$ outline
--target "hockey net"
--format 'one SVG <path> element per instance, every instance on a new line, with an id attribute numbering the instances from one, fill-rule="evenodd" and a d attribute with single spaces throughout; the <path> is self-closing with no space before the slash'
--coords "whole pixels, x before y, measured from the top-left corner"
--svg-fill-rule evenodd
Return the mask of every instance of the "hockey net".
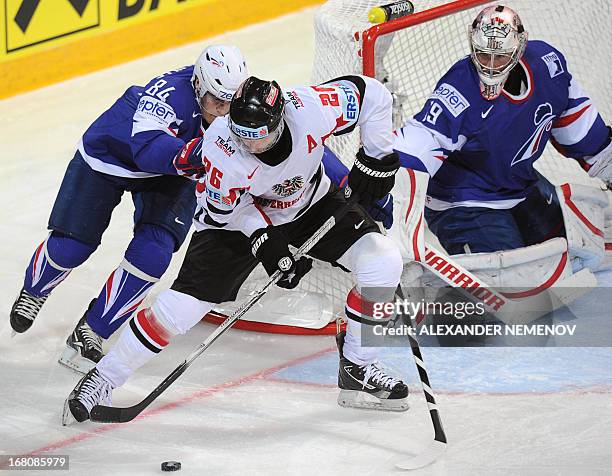
<path id="1" fill-rule="evenodd" d="M 415 11 L 412 15 L 374 26 L 367 21 L 370 8 L 389 2 L 366 0 L 330 0 L 321 6 L 315 17 L 315 49 L 312 84 L 343 75 L 359 73 L 375 77 L 384 82 L 394 95 L 394 127 L 398 126 L 420 110 L 439 79 L 453 64 L 469 52 L 467 30 L 478 11 L 490 2 L 479 0 L 461 0 L 453 2 L 430 0 L 414 1 Z M 592 98 L 604 118 L 611 118 L 612 82 L 610 78 L 610 59 L 612 55 L 612 40 L 608 21 L 612 19 L 612 4 L 609 0 L 555 1 L 529 0 L 510 0 L 503 3 L 519 13 L 531 39 L 543 39 L 556 47 L 566 56 L 570 71 Z M 289 292 L 274 288 L 246 318 L 243 328 L 265 331 L 276 331 L 294 333 L 332 333 L 333 325 L 328 325 L 343 308 L 346 296 L 353 283 L 349 275 L 324 263 L 316 263 L 314 270 L 304 278 L 297 289 Z M 549 144 L 544 154 L 536 163 L 536 168 L 553 184 L 558 185 L 569 180 L 575 183 L 587 183 L 592 180 L 573 160 L 562 157 Z M 359 143 L 358 130 L 348 135 L 330 138 L 326 144 L 350 167 Z M 267 277 L 259 267 L 247 281 L 240 292 L 237 303 L 264 284 Z M 229 304 L 218 307 L 220 313 L 229 314 L 236 306 Z M 402 196 L 395 196 L 396 202 L 402 200 Z"/>
<path id="2" fill-rule="evenodd" d="M 396 112 L 394 122 L 396 127 L 420 110 L 439 79 L 456 61 L 469 54 L 468 27 L 480 9 L 495 2 L 479 0 L 463 0 L 452 2 L 429 0 L 414 0 L 415 12 L 411 15 L 389 22 L 374 26 L 367 22 L 368 11 L 374 6 L 381 5 L 380 1 L 364 0 L 329 0 L 318 10 L 315 21 L 315 33 L 316 37 L 313 82 L 320 82 L 349 72 L 366 74 L 385 82 L 395 97 Z M 612 82 L 610 78 L 610 59 L 612 55 L 612 33 L 608 25 L 612 17 L 612 3 L 608 0 L 589 0 L 575 1 L 509 0 L 497 2 L 515 9 L 519 14 L 531 39 L 543 39 L 558 48 L 566 57 L 570 71 L 591 97 L 604 118 L 609 120 L 611 112 Z M 584 183 L 591 180 L 574 160 L 562 157 L 549 145 L 544 154 L 536 163 L 536 168 L 554 184 L 567 181 L 569 173 L 574 182 Z M 358 145 L 358 133 L 349 137 L 331 138 L 328 144 L 347 164 L 351 162 Z"/>

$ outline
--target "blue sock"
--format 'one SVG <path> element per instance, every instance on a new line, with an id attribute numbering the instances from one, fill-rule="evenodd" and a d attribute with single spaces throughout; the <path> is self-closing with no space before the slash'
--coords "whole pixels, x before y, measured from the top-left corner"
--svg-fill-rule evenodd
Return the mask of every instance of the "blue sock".
<path id="1" fill-rule="evenodd" d="M 110 276 L 92 308 L 87 315 L 87 322 L 96 333 L 105 339 L 109 337 L 135 312 L 148 293 L 153 284 L 159 280 L 170 263 L 175 245 L 174 239 L 170 233 L 159 226 L 145 224 L 138 227 L 120 265 Z"/>
<path id="2" fill-rule="evenodd" d="M 96 247 L 63 235 L 51 233 L 36 249 L 26 270 L 24 282 L 24 287 L 29 293 L 39 297 L 48 294 L 67 277 L 71 270 L 84 262 L 93 252 Z"/>

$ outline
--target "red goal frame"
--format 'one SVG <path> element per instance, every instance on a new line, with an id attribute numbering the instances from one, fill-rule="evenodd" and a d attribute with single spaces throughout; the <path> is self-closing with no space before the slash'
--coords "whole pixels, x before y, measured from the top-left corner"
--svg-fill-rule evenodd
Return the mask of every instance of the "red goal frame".
<path id="1" fill-rule="evenodd" d="M 362 50 L 363 74 L 371 77 L 375 77 L 375 68 L 374 53 L 375 43 L 380 36 L 420 24 L 481 5 L 491 3 L 491 0 L 457 0 L 446 4 L 373 26 L 362 33 Z"/>

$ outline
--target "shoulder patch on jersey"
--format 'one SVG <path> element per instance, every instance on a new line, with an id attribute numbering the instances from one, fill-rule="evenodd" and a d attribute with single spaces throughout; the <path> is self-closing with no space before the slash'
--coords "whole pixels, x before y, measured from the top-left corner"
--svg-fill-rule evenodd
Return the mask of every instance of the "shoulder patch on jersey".
<path id="1" fill-rule="evenodd" d="M 168 126 L 176 120 L 176 115 L 172 107 L 166 103 L 152 96 L 142 96 L 138 104 L 136 115 L 140 113 L 141 117 L 146 117 L 152 119 L 157 122 Z"/>
<path id="2" fill-rule="evenodd" d="M 464 96 L 453 86 L 447 83 L 441 83 L 438 87 L 430 96 L 429 99 L 437 99 L 444 105 L 455 118 L 457 117 L 471 105 Z"/>
<path id="3" fill-rule="evenodd" d="M 541 57 L 541 58 L 545 63 L 549 71 L 550 77 L 553 78 L 565 72 L 564 71 L 563 65 L 559 57 L 554 51 L 553 51 L 549 53 Z"/>

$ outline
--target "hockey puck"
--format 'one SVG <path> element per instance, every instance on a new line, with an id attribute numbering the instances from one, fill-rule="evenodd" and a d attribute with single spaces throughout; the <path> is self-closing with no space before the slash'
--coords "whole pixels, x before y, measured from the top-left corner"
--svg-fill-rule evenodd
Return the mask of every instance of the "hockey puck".
<path id="1" fill-rule="evenodd" d="M 161 470 L 164 471 L 168 472 L 177 471 L 181 469 L 181 463 L 176 461 L 167 461 L 161 463 Z"/>

